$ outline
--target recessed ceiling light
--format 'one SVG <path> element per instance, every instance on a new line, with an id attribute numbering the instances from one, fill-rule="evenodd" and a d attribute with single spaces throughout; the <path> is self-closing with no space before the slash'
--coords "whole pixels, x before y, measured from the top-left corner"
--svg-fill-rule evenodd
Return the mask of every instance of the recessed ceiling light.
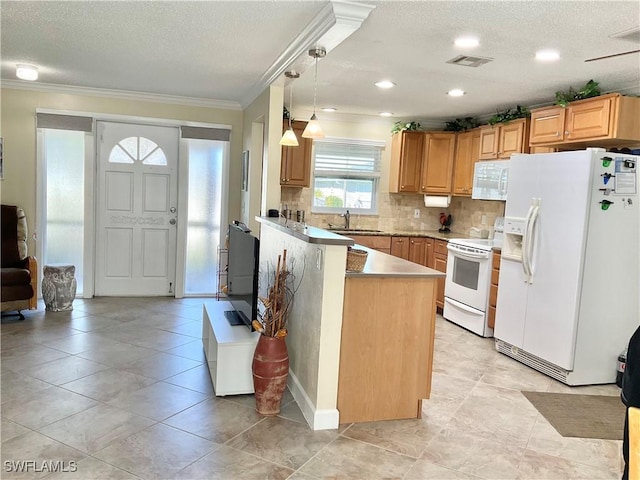
<path id="1" fill-rule="evenodd" d="M 391 112 L 380 112 L 379 115 L 385 117 L 389 117 L 393 115 L 393 113 Z"/>
<path id="2" fill-rule="evenodd" d="M 479 41 L 477 38 L 473 37 L 458 37 L 460 38 L 456 38 L 454 42 L 455 46 L 465 48 L 471 48 L 479 46 Z"/>
<path id="3" fill-rule="evenodd" d="M 337 110 L 337 108 L 333 107 L 325 107 L 321 109 L 324 112 L 336 112 Z"/>
<path id="4" fill-rule="evenodd" d="M 30 65 L 18 64 L 16 70 L 16 76 L 23 80 L 33 81 L 37 80 L 38 76 L 38 70 L 36 66 Z"/>
<path id="5" fill-rule="evenodd" d="M 460 89 L 453 89 L 446 93 L 450 96 L 457 97 L 459 97 L 465 95 L 466 92 Z"/>
<path id="6" fill-rule="evenodd" d="M 541 50 L 537 52 L 536 52 L 535 56 L 536 60 L 541 61 L 547 62 L 559 60 L 560 56 L 558 52 L 554 50 Z"/>
<path id="7" fill-rule="evenodd" d="M 376 84 L 374 85 L 382 89 L 388 89 L 392 88 L 397 85 L 393 82 L 388 80 L 385 80 L 374 83 Z"/>

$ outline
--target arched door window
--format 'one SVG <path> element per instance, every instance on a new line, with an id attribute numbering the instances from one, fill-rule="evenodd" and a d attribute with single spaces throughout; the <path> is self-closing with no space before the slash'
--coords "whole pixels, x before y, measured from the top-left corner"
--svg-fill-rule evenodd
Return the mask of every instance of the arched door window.
<path id="1" fill-rule="evenodd" d="M 110 153 L 109 158 L 109 163 L 125 163 L 132 164 L 138 161 L 145 165 L 166 166 L 167 162 L 166 156 L 162 150 L 156 143 L 149 139 L 144 137 L 129 137 L 122 140 L 115 145 Z"/>

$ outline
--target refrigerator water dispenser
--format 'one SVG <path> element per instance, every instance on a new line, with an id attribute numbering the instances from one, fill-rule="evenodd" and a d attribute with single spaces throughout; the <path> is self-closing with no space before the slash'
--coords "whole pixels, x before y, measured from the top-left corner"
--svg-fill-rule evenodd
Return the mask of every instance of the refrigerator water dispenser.
<path id="1" fill-rule="evenodd" d="M 525 230 L 526 219 L 522 218 L 505 217 L 504 222 L 504 237 L 502 251 L 503 258 L 519 261 L 522 261 L 522 243 Z"/>

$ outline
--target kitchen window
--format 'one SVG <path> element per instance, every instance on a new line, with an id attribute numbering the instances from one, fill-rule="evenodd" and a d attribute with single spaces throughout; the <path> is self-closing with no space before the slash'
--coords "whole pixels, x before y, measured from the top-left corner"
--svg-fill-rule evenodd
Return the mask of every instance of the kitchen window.
<path id="1" fill-rule="evenodd" d="M 377 214 L 377 198 L 380 173 L 381 156 L 385 143 L 372 141 L 349 139 L 332 139 L 314 140 L 314 170 L 312 212 L 321 213 L 342 213 L 348 208 L 351 213 L 362 214 Z"/>

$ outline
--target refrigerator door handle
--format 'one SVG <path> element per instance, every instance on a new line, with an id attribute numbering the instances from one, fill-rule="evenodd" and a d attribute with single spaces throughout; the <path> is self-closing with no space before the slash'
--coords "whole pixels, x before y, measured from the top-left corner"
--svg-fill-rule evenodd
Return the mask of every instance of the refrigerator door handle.
<path id="1" fill-rule="evenodd" d="M 530 240 L 529 235 L 529 230 L 534 208 L 535 208 L 534 200 L 532 199 L 531 205 L 527 214 L 522 242 L 522 265 L 524 276 L 524 281 L 528 283 L 530 279 L 531 273 L 529 269 L 528 253 Z"/>
<path id="2" fill-rule="evenodd" d="M 538 203 L 533 210 L 529 227 L 527 234 L 529 241 L 527 245 L 527 261 L 528 265 L 527 267 L 529 274 L 528 283 L 531 284 L 533 283 L 534 271 L 533 261 L 534 243 L 534 233 L 539 215 L 540 207 Z"/>

